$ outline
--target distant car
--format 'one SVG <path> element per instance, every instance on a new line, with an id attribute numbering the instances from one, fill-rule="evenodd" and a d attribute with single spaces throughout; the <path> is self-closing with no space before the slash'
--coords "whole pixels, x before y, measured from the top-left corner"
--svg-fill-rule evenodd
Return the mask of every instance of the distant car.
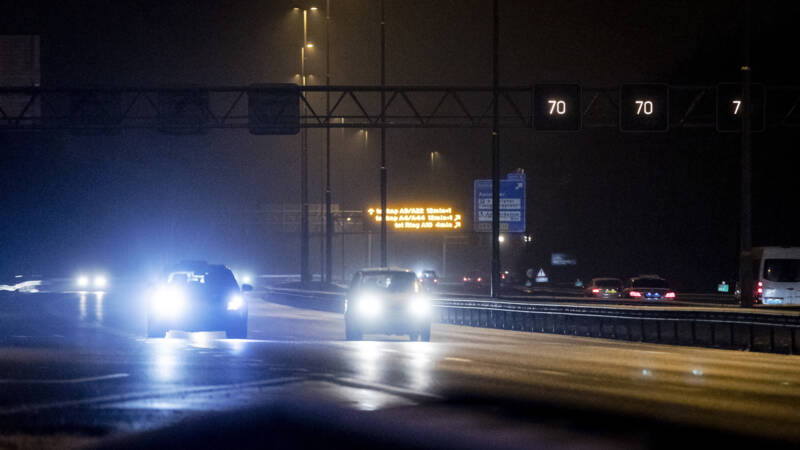
<path id="1" fill-rule="evenodd" d="M 246 338 L 247 332 L 248 306 L 242 293 L 252 291 L 252 286 L 244 283 L 240 288 L 231 270 L 222 265 L 213 265 L 202 262 L 180 263 L 166 271 L 161 282 L 150 290 L 148 299 L 147 330 L 147 337 L 164 337 L 168 330 L 199 331 L 225 331 L 228 338 Z"/>
<path id="2" fill-rule="evenodd" d="M 434 290 L 438 287 L 439 279 L 437 274 L 435 270 L 423 270 L 418 278 L 420 285 L 424 291 L 430 291 Z"/>
<path id="3" fill-rule="evenodd" d="M 479 288 L 488 285 L 489 281 L 486 276 L 482 273 L 478 271 L 468 271 L 462 278 L 462 282 L 465 287 L 472 288 Z"/>
<path id="4" fill-rule="evenodd" d="M 362 340 L 364 334 L 374 333 L 399 335 L 408 334 L 411 340 L 429 341 L 431 331 L 431 302 L 423 293 L 416 275 L 413 271 L 402 269 L 365 269 L 354 273 L 345 302 L 345 332 L 347 340 Z"/>
<path id="5" fill-rule="evenodd" d="M 593 278 L 589 284 L 585 288 L 585 296 L 589 297 L 604 298 L 618 298 L 622 296 L 623 290 L 623 284 L 621 279 L 617 278 Z"/>
<path id="6" fill-rule="evenodd" d="M 500 271 L 499 278 L 501 287 L 510 286 L 517 283 L 517 279 L 516 275 L 512 272 L 508 270 Z"/>
<path id="7" fill-rule="evenodd" d="M 108 289 L 109 285 L 108 277 L 103 272 L 96 272 L 92 273 L 82 273 L 76 276 L 75 281 L 75 286 L 78 291 L 87 292 L 104 292 Z"/>
<path id="8" fill-rule="evenodd" d="M 676 299 L 676 292 L 670 289 L 666 280 L 657 275 L 641 275 L 639 276 L 630 278 L 623 292 L 623 297 L 633 299 L 649 300 Z"/>

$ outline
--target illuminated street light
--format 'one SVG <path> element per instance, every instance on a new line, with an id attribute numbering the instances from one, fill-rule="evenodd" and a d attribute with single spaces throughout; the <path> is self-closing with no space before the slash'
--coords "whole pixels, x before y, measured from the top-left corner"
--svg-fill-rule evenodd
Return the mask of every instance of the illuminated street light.
<path id="1" fill-rule="evenodd" d="M 505 241 L 505 237 L 503 235 L 499 235 L 498 240 L 498 242 L 503 243 Z"/>
<path id="2" fill-rule="evenodd" d="M 306 42 L 306 47 L 309 48 L 313 48 L 314 46 L 314 44 L 310 42 L 308 42 L 307 44 Z"/>

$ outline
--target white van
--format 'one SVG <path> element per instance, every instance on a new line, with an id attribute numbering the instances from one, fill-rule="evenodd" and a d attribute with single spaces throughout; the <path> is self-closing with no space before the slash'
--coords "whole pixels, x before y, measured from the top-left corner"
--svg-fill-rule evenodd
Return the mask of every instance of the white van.
<path id="1" fill-rule="evenodd" d="M 757 303 L 770 304 L 783 304 L 787 305 L 800 304 L 800 247 L 755 247 L 752 249 L 755 289 L 755 299 Z"/>

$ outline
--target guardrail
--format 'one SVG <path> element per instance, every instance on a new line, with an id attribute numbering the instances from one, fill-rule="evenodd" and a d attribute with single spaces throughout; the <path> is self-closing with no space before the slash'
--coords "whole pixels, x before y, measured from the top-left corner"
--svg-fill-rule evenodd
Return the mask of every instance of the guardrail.
<path id="1" fill-rule="evenodd" d="M 435 319 L 442 323 L 467 326 L 570 335 L 676 345 L 748 350 L 762 352 L 793 354 L 799 353 L 798 340 L 800 333 L 800 313 L 781 314 L 770 311 L 740 311 L 705 309 L 684 309 L 672 308 L 546 304 L 516 301 L 475 299 L 434 299 Z M 270 300 L 315 309 L 343 313 L 344 293 L 273 288 L 269 290 Z"/>

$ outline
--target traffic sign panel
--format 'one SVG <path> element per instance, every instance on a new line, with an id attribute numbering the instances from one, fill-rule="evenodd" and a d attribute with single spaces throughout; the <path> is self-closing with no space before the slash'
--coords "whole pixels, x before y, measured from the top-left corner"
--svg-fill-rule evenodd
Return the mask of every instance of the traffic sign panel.
<path id="1" fill-rule="evenodd" d="M 582 115 L 580 97 L 580 87 L 576 84 L 537 84 L 534 88 L 534 96 L 533 125 L 536 130 L 545 131 L 575 131 L 581 129 L 581 119 Z"/>
<path id="2" fill-rule="evenodd" d="M 299 133 L 300 127 L 300 115 L 299 111 L 300 93 L 299 86 L 295 84 L 253 84 L 248 92 L 248 119 L 250 133 L 258 135 L 286 135 Z"/>
<path id="3" fill-rule="evenodd" d="M 525 204 L 526 200 L 526 180 L 524 174 L 510 174 L 507 178 L 500 181 L 500 232 L 525 232 L 526 226 Z M 476 232 L 491 232 L 492 218 L 492 179 L 474 180 L 474 214 L 473 227 Z"/>
<path id="4" fill-rule="evenodd" d="M 669 87 L 664 84 L 622 84 L 619 91 L 619 125 L 621 132 L 666 132 L 669 127 Z"/>
<path id="5" fill-rule="evenodd" d="M 743 94 L 743 85 L 740 83 L 721 83 L 717 86 L 716 111 L 716 127 L 719 132 L 740 132 L 742 127 L 742 115 L 744 111 Z M 763 84 L 751 84 L 751 130 L 756 131 L 763 131 L 765 127 L 765 97 Z"/>

